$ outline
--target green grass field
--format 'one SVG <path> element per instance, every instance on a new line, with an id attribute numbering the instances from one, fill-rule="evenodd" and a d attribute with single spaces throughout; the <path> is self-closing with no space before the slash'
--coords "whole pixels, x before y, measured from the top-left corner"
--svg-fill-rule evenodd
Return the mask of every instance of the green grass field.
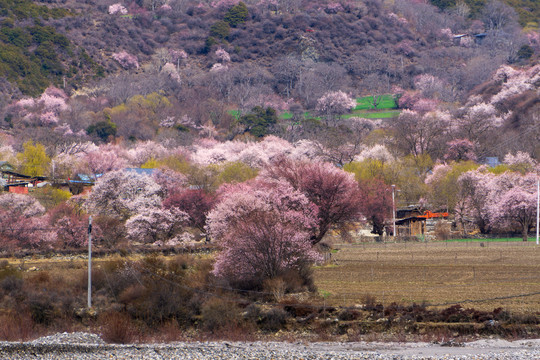
<path id="1" fill-rule="evenodd" d="M 400 112 L 401 111 L 353 111 L 353 113 L 343 115 L 342 118 L 345 118 L 358 117 L 370 119 L 379 119 L 390 118 L 399 116 Z"/>
<path id="2" fill-rule="evenodd" d="M 342 118 L 346 119 L 354 117 L 359 117 L 369 119 L 384 119 L 396 117 L 401 113 L 397 110 L 397 106 L 394 95 L 389 94 L 387 95 L 383 95 L 381 101 L 375 109 L 373 106 L 373 96 L 369 96 L 357 98 L 357 106 L 353 109 L 352 113 L 343 115 Z M 287 120 L 292 119 L 293 115 L 292 113 L 286 111 L 279 115 L 280 119 Z M 229 110 L 228 113 L 236 119 L 239 119 L 239 110 Z M 320 119 L 320 117 L 313 116 L 310 112 L 305 112 L 303 117 L 307 119 L 310 118 Z"/>
<path id="3" fill-rule="evenodd" d="M 354 110 L 371 110 L 378 109 L 376 110 L 392 109 L 396 109 L 397 105 L 394 95 L 388 94 L 386 95 L 382 95 L 382 99 L 375 109 L 373 106 L 373 96 L 368 96 L 360 98 L 357 98 L 357 105 Z"/>
<path id="4" fill-rule="evenodd" d="M 523 242 L 522 238 L 497 238 L 477 239 L 472 239 L 468 238 L 470 239 L 450 239 L 446 241 L 449 242 L 478 242 L 476 243 L 483 242 Z M 536 238 L 531 238 L 531 237 L 527 239 L 530 242 L 536 242 Z"/>
<path id="5" fill-rule="evenodd" d="M 292 113 L 288 112 L 284 112 L 279 115 L 279 116 L 281 119 L 288 120 L 292 119 L 293 115 Z M 304 118 L 311 118 L 312 116 L 309 112 L 305 112 L 304 114 Z"/>

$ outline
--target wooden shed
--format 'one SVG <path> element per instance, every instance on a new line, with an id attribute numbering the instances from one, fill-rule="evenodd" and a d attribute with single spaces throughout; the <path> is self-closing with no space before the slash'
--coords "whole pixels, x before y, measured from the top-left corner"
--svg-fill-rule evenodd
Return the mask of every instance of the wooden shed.
<path id="1" fill-rule="evenodd" d="M 403 237 L 407 237 L 412 236 L 410 237 L 425 235 L 426 227 L 426 218 L 421 216 L 412 216 L 406 218 L 400 219 L 396 219 L 396 228 L 397 236 Z"/>

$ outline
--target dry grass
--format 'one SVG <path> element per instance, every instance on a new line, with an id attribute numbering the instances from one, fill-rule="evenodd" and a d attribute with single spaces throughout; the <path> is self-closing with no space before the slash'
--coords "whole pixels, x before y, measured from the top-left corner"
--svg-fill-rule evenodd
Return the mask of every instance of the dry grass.
<path id="1" fill-rule="evenodd" d="M 373 296 L 384 305 L 394 302 L 405 304 L 426 302 L 430 304 L 463 303 L 463 307 L 472 307 L 485 310 L 492 310 L 498 307 L 522 313 L 540 312 L 540 295 L 528 296 L 468 303 L 463 300 L 480 300 L 540 292 L 540 247 L 532 243 L 486 243 L 482 246 L 478 243 L 405 243 L 401 244 L 380 244 L 338 245 L 339 251 L 333 255 L 331 264 L 315 269 L 315 282 L 320 292 L 326 295 L 327 304 L 347 306 L 362 303 L 362 299 L 367 295 Z"/>
<path id="2" fill-rule="evenodd" d="M 374 301 L 387 305 L 393 302 L 405 304 L 425 302 L 431 304 L 461 303 L 465 306 L 490 311 L 497 307 L 521 313 L 540 313 L 540 295 L 467 303 L 467 299 L 478 300 L 540 292 L 540 247 L 531 242 L 485 243 L 451 243 L 403 243 L 395 244 L 371 243 L 334 245 L 339 251 L 333 255 L 330 265 L 314 268 L 315 284 L 323 296 L 325 305 L 342 305 L 347 306 L 364 303 L 366 298 L 373 297 Z M 58 283 L 64 286 L 77 286 L 84 290 L 86 285 L 80 282 L 87 272 L 87 260 L 82 255 L 69 258 L 8 259 L 13 266 L 25 270 L 35 267 L 40 272 L 23 272 L 26 279 L 36 282 Z M 106 268 L 114 263 L 141 259 L 136 255 L 125 257 L 115 255 L 93 259 L 94 269 Z M 42 278 L 42 271 L 47 273 L 47 278 Z"/>

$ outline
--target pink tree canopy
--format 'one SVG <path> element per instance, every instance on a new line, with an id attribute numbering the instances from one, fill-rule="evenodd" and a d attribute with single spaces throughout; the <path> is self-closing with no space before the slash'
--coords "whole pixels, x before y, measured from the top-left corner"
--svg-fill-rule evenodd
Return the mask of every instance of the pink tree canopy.
<path id="1" fill-rule="evenodd" d="M 447 142 L 448 148 L 447 152 L 444 157 L 445 160 L 456 161 L 465 161 L 469 160 L 476 161 L 477 157 L 475 153 L 475 147 L 473 143 L 467 139 L 457 139 Z"/>
<path id="2" fill-rule="evenodd" d="M 127 232 L 129 239 L 142 243 L 154 243 L 158 241 L 165 242 L 177 235 L 181 232 L 188 218 L 188 214 L 175 208 L 169 209 L 155 208 L 151 208 L 132 217 L 126 223 Z"/>
<path id="3" fill-rule="evenodd" d="M 359 186 L 362 200 L 361 204 L 362 212 L 366 218 L 373 226 L 372 233 L 377 234 L 380 236 L 383 234 L 387 219 L 389 219 L 392 214 L 392 210 L 391 187 L 387 185 L 380 178 L 375 178 L 370 180 L 362 182 Z"/>
<path id="4" fill-rule="evenodd" d="M 357 183 L 352 174 L 346 172 L 328 163 L 316 162 L 296 161 L 282 157 L 262 171 L 261 177 L 268 179 L 283 180 L 289 183 L 292 187 L 305 195 L 318 209 L 317 213 L 318 225 L 311 237 L 312 245 L 320 242 L 328 231 L 334 226 L 357 220 L 361 218 L 361 196 Z"/>
<path id="5" fill-rule="evenodd" d="M 487 204 L 489 199 L 489 193 L 493 190 L 493 186 L 495 175 L 487 172 L 481 168 L 480 169 L 468 171 L 459 176 L 457 184 L 459 188 L 458 197 L 458 203 L 456 207 L 456 215 L 462 222 L 466 218 L 473 219 L 482 234 L 489 232 L 489 216 Z"/>
<path id="6" fill-rule="evenodd" d="M 536 187 L 537 175 L 530 173 L 523 176 L 513 173 L 505 173 L 498 177 L 499 183 L 503 185 L 500 192 L 492 192 L 490 201 L 488 205 L 490 223 L 496 227 L 508 227 L 521 230 L 523 241 L 527 241 L 529 231 L 536 221 L 536 204 L 537 200 Z M 503 178 L 508 176 L 508 180 Z"/>
<path id="7" fill-rule="evenodd" d="M 535 223 L 536 215 L 536 189 L 537 175 L 533 173 L 522 175 L 518 172 L 507 171 L 499 175 L 494 175 L 481 168 L 477 170 L 467 172 L 460 176 L 458 182 L 463 210 L 462 216 L 468 216 L 474 218 L 483 233 L 490 229 L 511 230 L 516 230 L 521 232 L 523 240 L 527 241 L 528 232 Z"/>
<path id="8" fill-rule="evenodd" d="M 128 53 L 124 50 L 120 52 L 112 54 L 112 58 L 115 60 L 125 69 L 139 68 L 139 65 L 138 60 L 136 56 Z"/>
<path id="9" fill-rule="evenodd" d="M 327 118 L 327 123 L 335 121 L 337 116 L 350 112 L 356 105 L 356 100 L 343 91 L 334 91 L 324 94 L 317 102 L 316 110 Z"/>
<path id="10" fill-rule="evenodd" d="M 207 215 L 214 205 L 216 196 L 202 189 L 184 189 L 186 190 L 173 192 L 168 198 L 164 200 L 163 205 L 164 209 L 177 209 L 186 213 L 189 215 L 188 225 L 195 227 L 204 232 L 205 230 L 206 219 Z"/>
<path id="11" fill-rule="evenodd" d="M 218 255 L 213 271 L 215 275 L 234 281 L 257 281 L 278 276 L 289 270 L 299 270 L 303 264 L 317 260 L 319 256 L 313 248 L 310 239 L 313 229 L 317 223 L 317 209 L 304 195 L 283 181 L 267 181 L 258 179 L 235 185 L 227 185 L 221 188 L 221 200 L 208 216 L 208 229 L 212 237 L 216 239 L 222 248 L 222 252 Z"/>
<path id="12" fill-rule="evenodd" d="M 11 214 L 15 216 L 22 216 L 28 218 L 37 216 L 45 214 L 45 209 L 34 197 L 27 195 L 11 193 L 7 193 L 0 196 L 0 209 L 7 211 Z"/>
<path id="13" fill-rule="evenodd" d="M 100 149 L 93 151 L 86 154 L 83 159 L 83 163 L 84 171 L 88 171 L 92 175 L 104 174 L 105 173 L 123 168 L 127 165 L 125 160 L 119 156 L 119 154 L 111 148 Z"/>
<path id="14" fill-rule="evenodd" d="M 28 248 L 34 248 L 52 243 L 56 237 L 55 232 L 49 228 L 46 216 L 43 216 L 45 209 L 36 199 L 28 195 L 15 194 L 9 193 L 0 196 L 0 249 L 7 249 L 15 247 Z"/>
<path id="15" fill-rule="evenodd" d="M 125 220 L 132 216 L 160 206 L 161 202 L 160 196 L 162 189 L 150 176 L 124 171 L 113 171 L 104 175 L 97 180 L 92 192 L 88 199 L 86 205 L 90 212 L 114 217 Z"/>

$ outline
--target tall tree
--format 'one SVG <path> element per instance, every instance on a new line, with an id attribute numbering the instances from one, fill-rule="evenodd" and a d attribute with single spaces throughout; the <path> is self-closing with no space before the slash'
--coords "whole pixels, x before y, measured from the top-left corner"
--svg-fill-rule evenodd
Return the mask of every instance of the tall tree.
<path id="1" fill-rule="evenodd" d="M 221 192 L 221 200 L 208 216 L 208 228 L 212 237 L 216 239 L 222 248 L 214 266 L 214 274 L 225 278 L 232 282 L 259 283 L 263 280 L 277 277 L 288 271 L 299 271 L 307 262 L 311 262 L 319 258 L 310 241 L 312 230 L 317 225 L 316 207 L 301 193 L 283 181 L 269 181 L 258 179 L 245 183 L 222 187 Z"/>
<path id="2" fill-rule="evenodd" d="M 504 173 L 498 177 L 499 189 L 504 190 L 501 192 L 492 191 L 488 207 L 490 222 L 500 228 L 507 226 L 521 232 L 523 241 L 528 241 L 528 231 L 533 225 L 536 219 L 536 187 L 537 175 L 532 173 L 523 176 L 519 174 L 511 173 Z"/>
<path id="3" fill-rule="evenodd" d="M 205 228 L 207 215 L 213 207 L 216 199 L 214 195 L 202 189 L 185 189 L 187 190 L 173 192 L 163 203 L 163 208 L 168 209 L 175 208 L 188 214 L 189 218 L 187 222 L 189 226 L 197 227 L 200 231 L 205 232 Z"/>
<path id="4" fill-rule="evenodd" d="M 230 26 L 235 27 L 240 24 L 244 23 L 248 17 L 248 9 L 245 3 L 240 2 L 228 10 L 224 17 L 224 21 L 228 23 Z"/>
<path id="5" fill-rule="evenodd" d="M 132 216 L 150 209 L 159 207 L 161 203 L 160 197 L 162 190 L 160 186 L 148 175 L 140 175 L 136 173 L 124 171 L 113 171 L 104 175 L 98 179 L 88 200 L 86 205 L 91 212 L 114 217 L 122 220 L 126 220 Z"/>
<path id="6" fill-rule="evenodd" d="M 312 244 L 319 243 L 332 227 L 358 220 L 361 216 L 361 197 L 357 183 L 352 175 L 328 163 L 296 161 L 281 156 L 261 173 L 264 178 L 278 180 L 285 180 L 295 189 L 303 193 L 312 202 L 317 206 L 318 225 L 311 237 Z"/>
<path id="7" fill-rule="evenodd" d="M 23 144 L 24 151 L 18 155 L 19 160 L 21 161 L 23 173 L 30 176 L 43 176 L 48 170 L 51 160 L 47 154 L 45 148 L 42 144 L 38 143 L 34 144 L 31 140 Z"/>
<path id="8" fill-rule="evenodd" d="M 362 201 L 361 203 L 362 213 L 371 224 L 372 226 L 372 233 L 382 236 L 384 232 L 384 228 L 387 220 L 392 214 L 392 210 L 391 187 L 387 185 L 380 178 L 375 178 L 359 183 Z"/>
<path id="9" fill-rule="evenodd" d="M 317 102 L 316 110 L 322 115 L 324 116 L 327 125 L 331 124 L 336 126 L 336 122 L 340 115 L 350 112 L 356 105 L 356 100 L 351 97 L 343 91 L 332 91 L 334 92 L 329 92 L 322 96 Z"/>

